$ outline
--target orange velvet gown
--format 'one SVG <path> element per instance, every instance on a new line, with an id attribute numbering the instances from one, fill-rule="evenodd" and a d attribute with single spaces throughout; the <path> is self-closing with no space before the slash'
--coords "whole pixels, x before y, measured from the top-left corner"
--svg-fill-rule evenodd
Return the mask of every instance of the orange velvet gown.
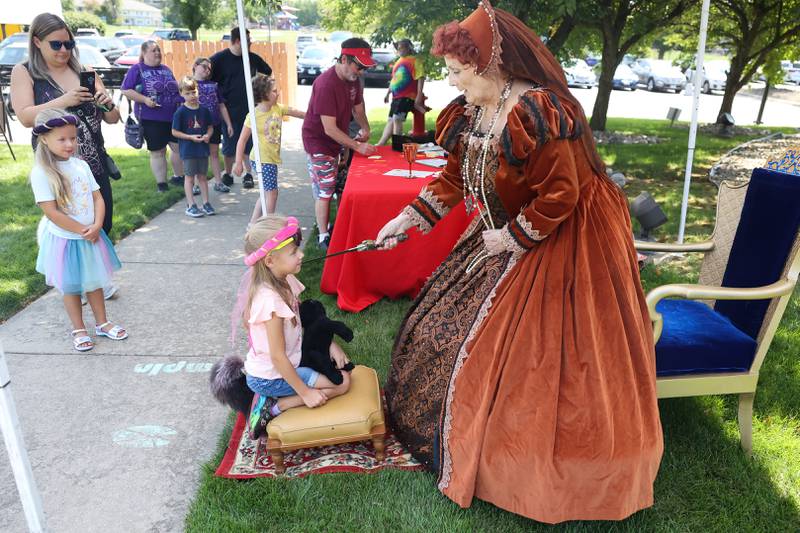
<path id="1" fill-rule="evenodd" d="M 626 200 L 613 182 L 594 172 L 579 142 L 580 128 L 551 92 L 538 88 L 524 93 L 508 117 L 506 127 L 493 143 L 485 174 L 487 202 L 496 224 L 519 249 L 473 263 L 483 245 L 478 217 L 426 284 L 408 312 L 396 340 L 386 390 L 390 424 L 415 456 L 438 474 L 438 488 L 461 507 L 468 507 L 475 497 L 535 520 L 552 523 L 570 520 L 621 519 L 653 504 L 653 484 L 664 449 L 656 396 L 654 350 L 651 327 L 641 289 Z M 451 152 L 446 166 L 406 210 L 424 232 L 454 208 L 463 209 L 462 155 L 471 149 L 474 162 L 481 140 L 468 142 L 474 108 L 459 97 L 444 110 L 437 121 L 437 141 Z"/>

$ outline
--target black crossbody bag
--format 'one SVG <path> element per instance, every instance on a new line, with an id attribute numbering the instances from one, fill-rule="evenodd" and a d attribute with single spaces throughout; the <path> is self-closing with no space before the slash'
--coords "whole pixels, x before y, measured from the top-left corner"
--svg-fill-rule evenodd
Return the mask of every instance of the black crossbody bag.
<path id="1" fill-rule="evenodd" d="M 115 162 L 107 152 L 105 149 L 104 144 L 99 142 L 99 138 L 95 134 L 90 125 L 82 113 L 77 113 L 78 116 L 86 126 L 101 156 L 101 160 L 103 163 L 110 178 L 117 180 L 121 179 L 122 175 L 121 172 Z"/>

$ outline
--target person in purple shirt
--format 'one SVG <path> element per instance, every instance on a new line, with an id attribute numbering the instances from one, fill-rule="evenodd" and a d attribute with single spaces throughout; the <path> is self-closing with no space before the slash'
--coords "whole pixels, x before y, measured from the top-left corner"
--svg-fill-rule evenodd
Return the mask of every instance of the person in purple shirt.
<path id="1" fill-rule="evenodd" d="M 162 65 L 162 54 L 159 46 L 155 41 L 149 40 L 142 43 L 139 63 L 132 66 L 127 73 L 121 87 L 123 95 L 135 102 L 135 115 L 139 119 L 150 156 L 150 164 L 159 192 L 165 192 L 167 188 L 167 171 L 166 148 L 170 147 L 170 158 L 174 174 L 171 179 L 173 184 L 183 186 L 183 167 L 179 155 L 177 141 L 171 136 L 171 126 L 174 113 L 182 101 L 178 91 L 178 85 L 171 70 L 166 65 Z"/>
<path id="2" fill-rule="evenodd" d="M 322 74 L 314 81 L 311 95 L 302 129 L 302 138 L 308 161 L 308 167 L 315 204 L 316 221 L 319 232 L 319 246 L 326 251 L 330 240 L 328 228 L 330 200 L 335 190 L 339 156 L 342 146 L 367 156 L 375 152 L 376 148 L 366 142 L 371 134 L 365 111 L 362 86 L 359 82 L 359 78 L 364 70 L 375 65 L 369 44 L 361 38 L 351 38 L 342 42 L 341 54 L 337 63 Z M 347 134 L 353 116 L 361 129 L 354 140 Z"/>
<path id="3" fill-rule="evenodd" d="M 200 105 L 210 111 L 214 128 L 209 144 L 212 170 L 214 175 L 214 190 L 218 192 L 230 192 L 230 188 L 221 181 L 221 165 L 219 155 L 219 149 L 222 133 L 224 127 L 228 136 L 234 136 L 234 130 L 228 110 L 219 84 L 211 80 L 212 68 L 210 60 L 204 57 L 195 59 L 193 70 L 193 77 L 198 83 Z"/>

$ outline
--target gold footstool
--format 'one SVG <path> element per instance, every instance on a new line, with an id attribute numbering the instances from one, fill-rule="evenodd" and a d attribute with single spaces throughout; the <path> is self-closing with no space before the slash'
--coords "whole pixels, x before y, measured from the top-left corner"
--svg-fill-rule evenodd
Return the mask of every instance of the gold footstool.
<path id="1" fill-rule="evenodd" d="M 372 440 L 376 453 L 376 460 L 380 462 L 384 460 L 384 438 L 386 431 L 378 379 L 375 370 L 361 365 L 355 367 L 351 374 L 351 386 L 346 394 L 329 400 L 325 405 L 313 409 L 305 407 L 289 409 L 267 424 L 267 451 L 271 454 L 277 474 L 285 473 L 284 452 L 300 449 L 367 440 Z"/>

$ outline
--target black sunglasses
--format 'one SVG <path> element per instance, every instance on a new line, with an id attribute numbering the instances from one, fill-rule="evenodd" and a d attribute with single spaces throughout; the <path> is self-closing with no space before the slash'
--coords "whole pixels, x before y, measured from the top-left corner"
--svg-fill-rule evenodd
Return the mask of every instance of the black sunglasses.
<path id="1" fill-rule="evenodd" d="M 65 41 L 57 40 L 48 40 L 49 45 L 53 51 L 59 51 L 63 47 L 68 51 L 73 49 L 76 45 L 76 41 L 72 40 L 63 40 Z"/>
<path id="2" fill-rule="evenodd" d="M 349 59 L 350 63 L 351 63 L 356 66 L 358 71 L 361 72 L 367 69 L 367 67 L 363 65 L 352 59 Z"/>

